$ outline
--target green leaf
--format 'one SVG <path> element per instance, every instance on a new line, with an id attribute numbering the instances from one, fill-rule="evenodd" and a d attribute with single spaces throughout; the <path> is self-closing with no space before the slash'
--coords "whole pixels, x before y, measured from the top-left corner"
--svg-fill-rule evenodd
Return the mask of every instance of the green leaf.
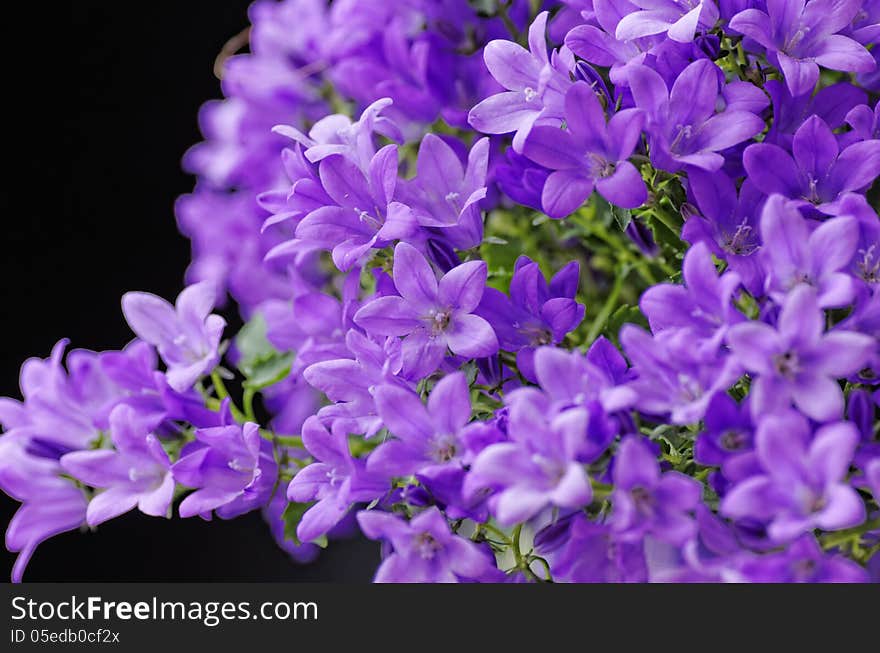
<path id="1" fill-rule="evenodd" d="M 603 333 L 616 343 L 619 332 L 624 323 L 634 323 L 648 329 L 648 324 L 646 319 L 637 306 L 623 305 L 613 312 L 607 321 Z"/>
<path id="2" fill-rule="evenodd" d="M 621 230 L 621 231 L 625 231 L 629 225 L 632 219 L 632 213 L 629 209 L 624 209 L 611 205 L 611 213 L 615 221 Z"/>
<path id="3" fill-rule="evenodd" d="M 259 390 L 272 385 L 284 379 L 288 375 L 294 357 L 294 353 L 282 353 L 275 349 L 266 337 L 266 324 L 262 315 L 256 314 L 249 322 L 245 324 L 236 336 L 236 345 L 241 357 L 237 367 L 246 378 L 244 386 L 253 390 Z"/>
<path id="4" fill-rule="evenodd" d="M 243 326 L 235 338 L 236 347 L 240 355 L 239 368 L 245 376 L 250 376 L 255 365 L 271 358 L 278 353 L 268 340 L 266 336 L 267 329 L 265 320 L 261 314 L 257 313 L 252 319 Z"/>
<path id="5" fill-rule="evenodd" d="M 295 355 L 292 353 L 282 354 L 276 353 L 273 358 L 257 363 L 251 368 L 247 379 L 243 382 L 244 387 L 259 390 L 267 387 L 279 382 L 288 376 Z"/>

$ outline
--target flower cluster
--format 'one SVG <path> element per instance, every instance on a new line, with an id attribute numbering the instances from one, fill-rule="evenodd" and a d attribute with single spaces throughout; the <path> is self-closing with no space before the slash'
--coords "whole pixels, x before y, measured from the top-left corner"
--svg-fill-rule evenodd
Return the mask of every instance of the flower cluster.
<path id="1" fill-rule="evenodd" d="M 137 338 L 119 352 L 65 352 L 62 340 L 47 360 L 31 359 L 21 369 L 22 400 L 0 399 L 0 487 L 23 504 L 7 530 L 7 547 L 20 553 L 15 580 L 40 542 L 63 531 L 102 523 L 136 507 L 147 515 L 228 519 L 259 508 L 281 547 L 302 562 L 354 527 L 382 544 L 381 582 L 664 582 L 862 582 L 880 580 L 880 120 L 880 8 L 869 0 L 652 0 L 411 0 L 387 4 L 351 0 L 257 0 L 251 11 L 250 51 L 224 62 L 224 101 L 206 104 L 201 119 L 207 140 L 187 153 L 185 165 L 199 176 L 195 191 L 178 202 L 179 226 L 194 242 L 188 286 L 173 305 L 148 293 L 128 293 L 122 311 Z M 226 322 L 211 311 L 229 295 L 248 322 L 232 340 L 223 340 Z M 231 397 L 225 382 L 242 378 L 242 392 Z"/>

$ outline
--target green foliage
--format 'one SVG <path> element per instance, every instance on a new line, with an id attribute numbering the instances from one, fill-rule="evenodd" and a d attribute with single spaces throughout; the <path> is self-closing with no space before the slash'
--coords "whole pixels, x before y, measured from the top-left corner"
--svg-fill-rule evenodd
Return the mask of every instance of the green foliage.
<path id="1" fill-rule="evenodd" d="M 266 336 L 266 324 L 262 315 L 256 314 L 249 322 L 244 325 L 235 338 L 236 346 L 241 356 L 238 366 L 239 371 L 246 377 L 244 387 L 253 390 L 259 390 L 272 385 L 284 379 L 289 373 L 294 357 L 293 353 L 282 353 L 275 349 L 268 340 Z"/>

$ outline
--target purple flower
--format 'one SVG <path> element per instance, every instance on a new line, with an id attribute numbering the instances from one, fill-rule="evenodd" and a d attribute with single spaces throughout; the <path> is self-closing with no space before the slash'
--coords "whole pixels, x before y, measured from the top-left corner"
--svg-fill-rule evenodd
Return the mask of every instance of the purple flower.
<path id="1" fill-rule="evenodd" d="M 719 13 L 712 0 L 629 0 L 632 4 L 642 9 L 625 15 L 618 24 L 615 35 L 618 40 L 625 41 L 660 34 L 667 34 L 668 38 L 674 41 L 686 43 L 692 41 L 699 25 L 707 30 L 712 28 L 718 19 Z"/>
<path id="2" fill-rule="evenodd" d="M 771 62 L 777 63 L 793 96 L 799 96 L 812 91 L 819 78 L 819 65 L 835 70 L 851 72 L 869 72 L 875 68 L 873 58 L 860 43 L 838 33 L 852 22 L 862 5 L 859 0 L 766 0 L 766 11 L 754 8 L 746 9 L 733 17 L 729 24 L 730 28 L 752 39 L 765 49 Z"/>
<path id="3" fill-rule="evenodd" d="M 632 372 L 635 378 L 626 385 L 638 395 L 634 406 L 647 415 L 661 416 L 668 413 L 673 424 L 689 424 L 701 420 L 714 393 L 726 391 L 741 375 L 741 366 L 735 358 L 718 352 L 701 351 L 693 346 L 693 335 L 690 329 L 674 329 L 652 336 L 639 327 L 627 323 L 620 331 L 620 342 L 633 365 Z"/>
<path id="4" fill-rule="evenodd" d="M 678 472 L 672 471 L 661 474 L 659 463 L 649 447 L 637 436 L 627 436 L 622 442 L 614 459 L 612 474 L 615 488 L 611 498 L 613 510 L 610 520 L 611 529 L 624 541 L 639 541 L 647 534 L 672 544 L 680 545 L 696 535 L 696 524 L 688 514 L 696 508 L 701 499 L 701 486 L 699 482 Z"/>
<path id="5" fill-rule="evenodd" d="M 791 544 L 785 551 L 756 557 L 744 563 L 739 570 L 743 577 L 750 582 L 765 583 L 869 583 L 868 573 L 856 563 L 841 555 L 823 552 L 813 535 L 804 535 Z"/>
<path id="6" fill-rule="evenodd" d="M 376 573 L 374 581 L 379 583 L 402 582 L 438 582 L 451 583 L 477 578 L 489 572 L 493 566 L 491 559 L 479 546 L 451 532 L 445 518 L 436 507 L 431 507 L 417 515 L 409 523 L 387 512 L 375 511 L 363 511 L 357 514 L 358 522 L 364 534 L 371 539 L 381 539 L 390 545 L 391 553 L 386 556 Z"/>
<path id="7" fill-rule="evenodd" d="M 868 140 L 856 142 L 840 150 L 837 139 L 827 124 L 820 117 L 813 115 L 796 130 L 792 143 L 793 156 L 777 145 L 769 143 L 752 144 L 743 153 L 743 163 L 750 179 L 765 194 L 779 193 L 806 206 L 814 205 L 817 210 L 827 214 L 837 214 L 837 200 L 847 192 L 857 191 L 870 185 L 880 173 L 880 140 Z"/>
<path id="8" fill-rule="evenodd" d="M 126 320 L 138 337 L 155 346 L 168 367 L 167 376 L 169 385 L 178 392 L 183 392 L 191 388 L 199 378 L 211 372 L 220 360 L 218 349 L 226 322 L 222 317 L 211 314 L 215 299 L 215 289 L 210 282 L 202 282 L 188 287 L 178 296 L 175 307 L 161 298 L 149 293 L 133 292 L 126 293 L 122 299 L 122 307 Z"/>
<path id="9" fill-rule="evenodd" d="M 515 152 L 511 147 L 505 153 L 505 163 L 499 164 L 495 170 L 495 178 L 500 190 L 515 202 L 532 208 L 538 211 L 542 210 L 541 205 L 541 198 L 544 185 L 551 171 L 532 162 L 527 158 Z"/>
<path id="10" fill-rule="evenodd" d="M 625 359 L 607 339 L 599 338 L 591 346 L 586 356 L 577 351 L 566 351 L 560 348 L 547 346 L 541 347 L 535 352 L 534 363 L 536 381 L 550 400 L 553 412 L 559 412 L 572 407 L 582 407 L 592 411 L 595 403 L 610 414 L 631 407 L 636 399 L 635 392 L 624 384 L 630 379 Z"/>
<path id="11" fill-rule="evenodd" d="M 554 171 L 546 180 L 542 195 L 542 206 L 549 217 L 560 218 L 574 212 L 595 189 L 611 203 L 626 208 L 636 208 L 647 200 L 647 192 L 638 170 L 628 161 L 639 142 L 643 120 L 641 112 L 633 109 L 616 112 L 606 124 L 604 111 L 591 87 L 586 82 L 578 82 L 570 87 L 565 96 L 565 118 L 567 130 L 546 126 L 535 126 L 525 141 L 523 152 L 528 158 Z"/>
<path id="12" fill-rule="evenodd" d="M 342 155 L 364 172 L 368 171 L 377 152 L 373 141 L 374 133 L 378 133 L 398 142 L 403 140 L 399 130 L 393 121 L 379 114 L 394 103 L 390 98 L 381 98 L 371 103 L 361 114 L 359 120 L 352 122 L 350 118 L 343 114 L 334 114 L 326 116 L 314 123 L 307 136 L 291 125 L 277 125 L 272 130 L 289 138 L 305 147 L 304 156 L 309 162 L 316 163 L 334 154 Z"/>
<path id="13" fill-rule="evenodd" d="M 540 13 L 529 28 L 529 51 L 509 40 L 494 40 L 487 44 L 484 50 L 484 60 L 491 74 L 507 91 L 490 96 L 471 109 L 468 120 L 471 126 L 480 132 L 492 134 L 502 134 L 514 132 L 513 147 L 517 152 L 521 152 L 525 138 L 535 124 L 552 123 L 558 124 L 563 114 L 563 98 L 570 83 L 569 72 L 574 66 L 573 58 L 566 48 L 549 56 L 545 34 L 548 15 L 546 11 Z"/>
<path id="14" fill-rule="evenodd" d="M 845 116 L 845 122 L 853 129 L 847 137 L 847 141 L 873 140 L 880 139 L 880 100 L 875 105 L 873 110 L 866 104 L 861 104 L 852 108 Z"/>
<path id="15" fill-rule="evenodd" d="M 719 93 L 719 69 L 710 61 L 702 59 L 689 64 L 678 76 L 670 91 L 660 74 L 645 66 L 632 67 L 628 75 L 631 89 L 636 106 L 645 111 L 648 117 L 646 128 L 649 135 L 651 159 L 655 166 L 673 173 L 685 166 L 692 166 L 710 171 L 718 170 L 724 163 L 724 158 L 719 152 L 753 137 L 764 129 L 764 121 L 750 111 L 732 108 L 716 114 L 716 105 Z"/>
<path id="16" fill-rule="evenodd" d="M 670 329 L 690 329 L 699 340 L 697 346 L 708 348 L 710 355 L 719 347 L 729 327 L 744 320 L 744 316 L 732 304 L 733 295 L 740 285 L 739 275 L 734 272 L 728 272 L 718 275 L 708 247 L 701 242 L 690 248 L 684 258 L 682 272 L 685 285 L 659 284 L 650 288 L 643 294 L 639 304 L 648 321 L 654 334 Z"/>
<path id="17" fill-rule="evenodd" d="M 535 381 L 534 362 L 535 351 L 539 346 L 560 343 L 568 332 L 576 328 L 583 319 L 585 307 L 575 301 L 578 287 L 580 268 L 575 260 L 565 266 L 547 283 L 538 264 L 525 256 L 519 256 L 515 264 L 513 276 L 510 283 L 510 298 L 494 288 L 486 288 L 479 306 L 476 312 L 490 323 L 498 337 L 501 349 L 517 353 L 517 368 L 526 379 Z"/>
<path id="18" fill-rule="evenodd" d="M 277 476 L 277 467 L 270 442 L 261 437 L 258 424 L 247 423 L 242 426 L 234 424 L 195 430 L 195 441 L 184 447 L 180 458 L 171 468 L 176 481 L 182 485 L 197 489 L 180 503 L 179 512 L 181 517 L 201 516 L 208 519 L 214 509 L 221 518 L 228 519 L 263 506 L 269 501 Z"/>
<path id="19" fill-rule="evenodd" d="M 559 548 L 549 551 L 540 546 L 540 532 L 536 539 L 536 549 L 551 562 L 554 580 L 578 583 L 619 582 L 646 582 L 647 572 L 642 542 L 621 541 L 608 525 L 591 522 L 581 513 L 574 513 L 564 537 L 561 540 Z"/>
<path id="20" fill-rule="evenodd" d="M 567 508 L 579 508 L 588 505 L 592 498 L 592 488 L 584 467 L 575 460 L 586 438 L 589 413 L 578 407 L 552 416 L 548 399 L 539 391 L 533 388 L 522 388 L 508 395 L 506 400 L 510 408 L 508 432 L 511 441 L 490 445 L 477 456 L 465 481 L 464 494 L 469 497 L 488 488 L 498 492 L 489 499 L 492 511 L 500 524 L 508 525 L 528 520 L 549 505 Z"/>
<path id="21" fill-rule="evenodd" d="M 806 419 L 796 412 L 766 416 L 758 426 L 755 438 L 757 455 L 764 472 L 745 479 L 732 487 L 722 501 L 720 509 L 724 515 L 737 519 L 749 517 L 770 523 L 766 531 L 774 542 L 785 542 L 818 528 L 828 531 L 845 529 L 862 523 L 866 516 L 865 506 L 858 494 L 845 480 L 859 438 L 857 430 L 849 422 L 838 422 L 825 425 L 812 434 Z"/>
<path id="22" fill-rule="evenodd" d="M 816 291 L 818 304 L 822 308 L 841 307 L 850 304 L 854 296 L 855 288 L 852 277 L 845 271 L 855 256 L 859 234 L 858 221 L 852 217 L 832 218 L 811 229 L 816 223 L 806 220 L 793 203 L 778 195 L 768 198 L 761 215 L 761 235 L 764 243 L 761 258 L 765 271 L 765 288 L 774 300 L 781 303 L 789 291 L 800 285 L 812 286 Z"/>
<path id="23" fill-rule="evenodd" d="M 381 421 L 376 414 L 373 393 L 374 389 L 380 385 L 394 382 L 402 367 L 401 342 L 397 337 L 386 337 L 382 344 L 375 342 L 353 328 L 346 335 L 346 347 L 355 358 L 332 359 L 315 363 L 304 369 L 303 376 L 309 384 L 325 393 L 330 400 L 337 403 L 321 408 L 317 415 L 325 420 L 341 418 L 358 420 L 358 432 L 363 432 L 365 437 L 373 436 L 381 427 Z"/>
<path id="24" fill-rule="evenodd" d="M 786 84 L 778 80 L 769 80 L 764 85 L 765 91 L 771 96 L 773 108 L 773 120 L 763 142 L 776 144 L 790 152 L 794 133 L 812 115 L 818 116 L 833 130 L 843 126 L 855 106 L 864 105 L 868 98 L 864 90 L 846 82 L 837 83 L 822 88 L 814 95 L 808 94 L 792 96 Z M 862 137 L 852 137 L 852 140 L 864 140 L 872 136 Z M 850 142 L 845 143 L 841 139 L 841 146 Z"/>
<path id="25" fill-rule="evenodd" d="M 340 271 L 347 271 L 360 261 L 371 249 L 384 247 L 391 241 L 409 234 L 415 225 L 410 209 L 402 203 L 393 200 L 397 179 L 398 157 L 397 146 L 392 144 L 384 147 L 373 156 L 367 170 L 363 171 L 355 164 L 341 154 L 333 154 L 322 160 L 319 166 L 319 174 L 323 189 L 335 204 L 321 207 L 309 213 L 297 226 L 295 239 L 284 251 L 276 247 L 275 256 L 299 249 L 331 249 L 334 263 Z"/>
<path id="26" fill-rule="evenodd" d="M 694 447 L 694 460 L 700 464 L 723 467 L 741 458 L 750 455 L 753 449 L 753 426 L 747 400 L 741 405 L 737 405 L 736 401 L 725 393 L 718 393 L 713 397 L 708 406 L 704 420 L 706 429 L 697 437 Z"/>
<path id="27" fill-rule="evenodd" d="M 94 488 L 104 488 L 89 503 L 86 519 L 89 526 L 95 526 L 129 511 L 136 506 L 145 514 L 158 517 L 167 515 L 173 496 L 175 484 L 170 469 L 170 460 L 155 435 L 137 429 L 133 408 L 121 404 L 110 414 L 110 429 L 115 450 L 106 449 L 72 452 L 63 456 L 60 461 L 62 468 L 73 477 Z"/>
<path id="28" fill-rule="evenodd" d="M 868 359 L 876 345 L 870 336 L 838 329 L 824 334 L 825 319 L 814 289 L 806 285 L 799 285 L 787 296 L 775 328 L 766 323 L 751 321 L 731 327 L 726 338 L 734 356 L 753 377 L 750 392 L 753 410 L 758 414 L 781 411 L 793 403 L 807 416 L 818 421 L 838 420 L 843 413 L 843 394 L 836 380 L 858 371 Z"/>
<path id="29" fill-rule="evenodd" d="M 459 433 L 471 418 L 471 405 L 467 380 L 463 373 L 457 372 L 445 377 L 438 382 L 429 395 L 427 406 L 423 405 L 418 396 L 409 390 L 397 386 L 387 385 L 379 387 L 375 393 L 376 409 L 384 424 L 396 439 L 384 442 L 369 456 L 368 469 L 372 472 L 381 473 L 387 476 L 408 476 L 434 466 L 460 465 L 465 452 Z"/>
<path id="30" fill-rule="evenodd" d="M 288 486 L 287 496 L 290 501 L 303 502 L 317 501 L 303 515 L 297 527 L 297 536 L 301 542 L 310 542 L 325 534 L 341 521 L 354 503 L 373 500 L 386 491 L 388 485 L 383 477 L 367 473 L 364 460 L 353 458 L 350 452 L 347 434 L 343 428 L 334 427 L 329 432 L 316 417 L 309 417 L 302 427 L 303 444 L 316 461 L 299 471 Z"/>
<path id="31" fill-rule="evenodd" d="M 392 336 L 406 336 L 403 342 L 404 372 L 414 377 L 422 377 L 436 370 L 446 354 L 447 347 L 454 354 L 470 358 L 486 357 L 498 352 L 498 342 L 495 334 L 488 322 L 473 313 L 482 298 L 487 276 L 487 264 L 482 261 L 467 262 L 452 269 L 438 281 L 428 261 L 413 247 L 405 243 L 399 243 L 395 249 L 393 275 L 395 286 L 400 295 L 381 297 L 366 304 L 354 315 L 354 321 L 369 333 Z"/>
<path id="32" fill-rule="evenodd" d="M 466 169 L 452 147 L 440 137 L 430 133 L 422 139 L 418 152 L 416 177 L 402 184 L 397 197 L 412 209 L 415 220 L 424 227 L 436 230 L 457 248 L 466 249 L 476 246 L 482 241 L 483 225 L 478 203 L 487 195 L 486 180 L 489 155 L 489 140 L 485 138 L 477 141 L 470 150 Z"/>
<path id="33" fill-rule="evenodd" d="M 0 440 L 0 489 L 22 504 L 9 522 L 6 532 L 6 546 L 8 550 L 19 554 L 12 569 L 12 582 L 21 582 L 26 566 L 39 544 L 53 536 L 79 527 L 85 524 L 87 500 L 83 491 L 68 479 L 60 477 L 63 471 L 55 456 L 49 457 L 29 453 L 26 440 L 7 431 Z"/>

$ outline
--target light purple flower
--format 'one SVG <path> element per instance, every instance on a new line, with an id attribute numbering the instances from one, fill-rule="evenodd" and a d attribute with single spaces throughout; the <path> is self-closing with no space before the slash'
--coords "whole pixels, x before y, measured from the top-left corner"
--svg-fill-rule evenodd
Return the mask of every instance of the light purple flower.
<path id="1" fill-rule="evenodd" d="M 221 316 L 211 314 L 215 299 L 215 289 L 210 282 L 202 282 L 188 287 L 178 296 L 175 306 L 151 293 L 135 292 L 126 293 L 122 299 L 122 308 L 126 319 L 134 332 L 143 340 L 157 347 L 160 355 L 168 366 L 167 375 L 169 385 L 178 392 L 183 392 L 191 388 L 199 378 L 210 373 L 220 360 L 218 349 L 226 322 Z"/>
<path id="2" fill-rule="evenodd" d="M 618 40 L 625 41 L 660 34 L 666 34 L 670 40 L 686 43 L 692 41 L 699 26 L 707 30 L 712 28 L 718 19 L 719 13 L 712 0 L 630 0 L 630 2 L 641 9 L 625 15 L 616 28 L 615 36 Z"/>
<path id="3" fill-rule="evenodd" d="M 485 138 L 477 141 L 469 151 L 466 169 L 455 150 L 442 138 L 429 132 L 421 141 L 417 158 L 417 173 L 414 179 L 402 183 L 398 189 L 397 198 L 412 209 L 414 220 L 422 226 L 432 230 L 448 240 L 458 249 L 467 249 L 481 243 L 483 235 L 483 225 L 479 204 L 487 195 L 486 183 L 489 155 L 489 140 Z"/>
<path id="4" fill-rule="evenodd" d="M 482 451 L 473 462 L 464 485 L 464 496 L 471 496 L 488 488 L 498 492 L 489 499 L 494 515 L 501 524 L 508 525 L 527 520 L 549 505 L 567 508 L 579 508 L 588 505 L 592 498 L 592 488 L 585 469 L 575 458 L 586 440 L 589 413 L 581 408 L 574 408 L 554 416 L 550 411 L 549 401 L 544 394 L 533 388 L 522 388 L 510 394 L 506 399 L 510 412 L 507 430 L 511 441 L 491 445 Z"/>
<path id="5" fill-rule="evenodd" d="M 435 506 L 420 513 L 408 522 L 389 513 L 378 511 L 361 511 L 357 516 L 358 522 L 365 535 L 371 539 L 381 539 L 390 545 L 392 551 L 383 561 L 376 573 L 374 581 L 379 583 L 402 582 L 436 582 L 453 583 L 479 577 L 493 568 L 491 558 L 477 545 L 451 532 L 445 518 Z"/>
<path id="6" fill-rule="evenodd" d="M 114 448 L 72 452 L 63 456 L 60 461 L 62 468 L 73 477 L 91 487 L 104 489 L 89 502 L 86 519 L 89 526 L 95 526 L 137 507 L 145 514 L 158 517 L 167 515 L 174 494 L 175 482 L 170 470 L 171 464 L 167 454 L 154 434 L 145 432 L 138 428 L 133 408 L 121 404 L 110 414 L 110 430 Z"/>
<path id="7" fill-rule="evenodd" d="M 459 436 L 462 429 L 471 419 L 471 405 L 466 377 L 459 371 L 442 378 L 432 389 L 426 407 L 415 393 L 399 386 L 385 385 L 378 388 L 375 392 L 376 409 L 386 427 L 395 438 L 382 443 L 369 457 L 367 467 L 372 472 L 383 474 L 387 477 L 411 475 L 434 466 L 461 465 L 466 450 Z"/>
<path id="8" fill-rule="evenodd" d="M 388 487 L 384 477 L 367 473 L 364 460 L 351 457 L 346 429 L 335 427 L 328 431 L 316 417 L 309 417 L 302 427 L 303 444 L 316 461 L 299 471 L 288 486 L 287 496 L 290 501 L 303 502 L 317 501 L 303 515 L 297 527 L 297 536 L 301 542 L 310 542 L 325 534 L 341 521 L 354 503 L 373 500 L 380 496 Z M 340 420 L 339 425 L 344 427 L 344 421 Z"/>
<path id="9" fill-rule="evenodd" d="M 864 504 L 857 493 L 845 480 L 859 438 L 857 430 L 849 422 L 837 422 L 825 425 L 812 434 L 805 418 L 793 412 L 767 416 L 761 420 L 755 436 L 757 456 L 765 473 L 749 477 L 733 486 L 721 502 L 721 513 L 736 519 L 749 517 L 769 522 L 768 534 L 775 542 L 785 542 L 816 528 L 831 531 L 853 527 L 864 521 L 866 514 Z"/>
<path id="10" fill-rule="evenodd" d="M 734 357 L 718 352 L 701 351 L 693 346 L 694 336 L 690 329 L 671 329 L 652 336 L 638 326 L 627 324 L 620 331 L 620 342 L 632 364 L 632 374 L 636 377 L 627 384 L 638 395 L 634 406 L 647 415 L 660 416 L 668 414 L 672 424 L 688 424 L 697 422 L 704 416 L 709 402 L 715 393 L 726 391 L 741 375 L 740 363 Z"/>
<path id="11" fill-rule="evenodd" d="M 625 541 L 638 541 L 647 534 L 672 544 L 681 545 L 696 534 L 696 524 L 689 514 L 699 504 L 701 496 L 701 486 L 698 481 L 678 472 L 672 471 L 661 474 L 659 463 L 649 447 L 637 436 L 627 436 L 622 442 L 614 459 L 612 474 L 615 489 L 611 498 L 613 509 L 610 521 L 611 530 Z"/>
<path id="12" fill-rule="evenodd" d="M 651 287 L 643 294 L 639 304 L 642 311 L 648 319 L 652 332 L 656 334 L 668 329 L 689 328 L 698 340 L 694 345 L 707 348 L 710 354 L 717 350 L 730 326 L 743 321 L 745 317 L 733 307 L 734 294 L 740 285 L 740 276 L 734 272 L 728 272 L 718 275 L 708 247 L 701 242 L 690 248 L 684 258 L 682 270 L 684 285 L 660 284 Z"/>
<path id="13" fill-rule="evenodd" d="M 355 314 L 354 321 L 369 333 L 392 336 L 406 336 L 403 343 L 404 372 L 415 377 L 425 376 L 437 369 L 448 349 L 454 354 L 472 358 L 486 357 L 498 352 L 498 342 L 495 334 L 488 322 L 473 313 L 482 298 L 487 276 L 487 264 L 482 261 L 467 262 L 452 269 L 438 281 L 429 263 L 413 246 L 400 242 L 395 249 L 393 279 L 400 296 L 381 297 L 366 304 Z"/>
<path id="14" fill-rule="evenodd" d="M 490 96 L 471 109 L 468 122 L 475 129 L 483 133 L 500 134 L 514 132 L 513 147 L 517 152 L 521 152 L 525 138 L 535 124 L 550 123 L 559 124 L 563 115 L 563 98 L 570 83 L 568 72 L 574 68 L 573 56 L 564 48 L 549 55 L 545 36 L 548 14 L 545 10 L 538 15 L 530 27 L 528 35 L 529 51 L 511 41 L 504 39 L 491 41 L 484 49 L 484 60 L 491 74 L 507 91 Z"/>
<path id="15" fill-rule="evenodd" d="M 764 245 L 761 252 L 761 258 L 765 272 L 765 290 L 780 304 L 790 290 L 800 285 L 806 285 L 816 289 L 818 305 L 822 308 L 841 307 L 850 304 L 856 290 L 852 278 L 846 271 L 855 256 L 859 234 L 858 221 L 850 216 L 833 218 L 820 224 L 806 220 L 794 204 L 777 194 L 767 200 L 761 215 L 761 234 Z"/>
<path id="16" fill-rule="evenodd" d="M 750 395 L 754 414 L 782 411 L 793 402 L 805 415 L 820 422 L 838 419 L 843 415 L 843 394 L 836 380 L 858 371 L 876 347 L 871 337 L 855 332 L 836 330 L 825 333 L 825 317 L 818 304 L 816 291 L 808 285 L 799 285 L 788 294 L 775 327 L 762 322 L 752 321 L 736 325 L 727 333 L 727 341 L 733 355 L 752 376 Z"/>
<path id="17" fill-rule="evenodd" d="M 247 422 L 244 426 L 233 424 L 195 430 L 196 440 L 182 449 L 180 458 L 171 468 L 176 481 L 184 486 L 197 489 L 180 503 L 179 512 L 181 517 L 201 516 L 208 519 L 213 510 L 223 519 L 232 518 L 254 509 L 262 507 L 269 501 L 277 476 L 277 467 L 270 442 L 260 436 L 259 425 Z"/>

